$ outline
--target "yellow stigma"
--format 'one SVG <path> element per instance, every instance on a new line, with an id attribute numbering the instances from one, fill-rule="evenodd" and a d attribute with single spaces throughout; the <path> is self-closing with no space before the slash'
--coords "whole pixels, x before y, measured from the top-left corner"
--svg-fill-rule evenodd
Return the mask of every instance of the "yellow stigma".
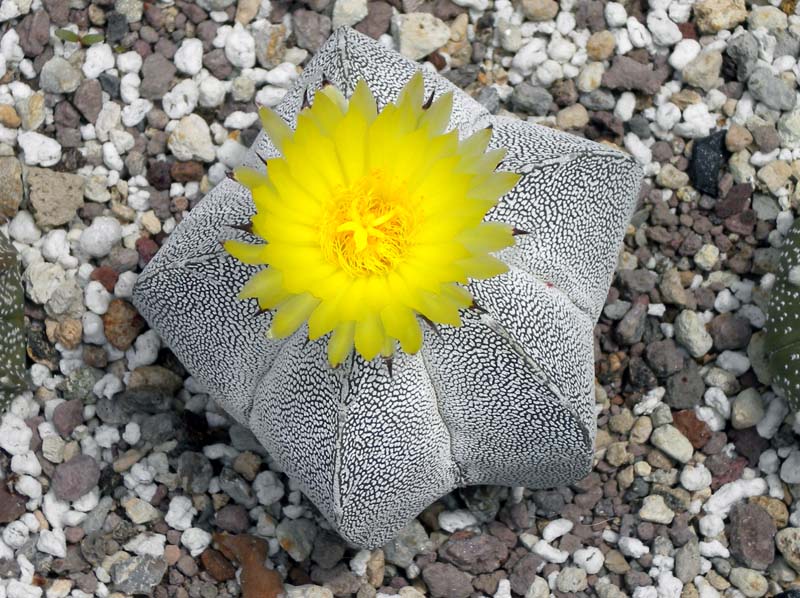
<path id="1" fill-rule="evenodd" d="M 336 190 L 325 207 L 325 214 L 320 231 L 320 243 L 325 258 L 354 276 L 366 276 L 390 272 L 405 257 L 415 224 L 420 218 L 421 206 L 408 195 L 407 185 L 389 180 L 384 172 L 376 170 L 346 186 Z"/>
<path id="2" fill-rule="evenodd" d="M 360 80 L 349 100 L 331 84 L 316 92 L 312 106 L 301 111 L 294 131 L 273 111 L 261 109 L 262 125 L 282 157 L 266 161 L 267 173 L 237 168 L 235 179 L 250 189 L 257 212 L 252 218 L 252 232 L 266 243 L 225 242 L 226 251 L 244 263 L 268 266 L 255 274 L 238 293 L 241 299 L 257 299 L 260 309 L 275 310 L 268 333 L 271 338 L 285 338 L 307 322 L 309 339 L 327 336 L 328 360 L 333 366 L 342 362 L 354 349 L 365 359 L 394 354 L 398 344 L 406 353 L 415 353 L 422 345 L 421 317 L 438 324 L 460 326 L 460 311 L 472 305 L 472 296 L 463 286 L 471 278 L 487 278 L 505 272 L 506 266 L 490 254 L 513 244 L 512 226 L 483 220 L 487 211 L 518 181 L 518 174 L 494 171 L 505 153 L 503 149 L 486 150 L 492 133 L 486 129 L 459 141 L 457 131 L 446 132 L 452 106 L 452 94 L 443 94 L 431 103 L 425 103 L 422 73 L 413 76 L 395 101 L 379 109 L 365 82 Z"/>

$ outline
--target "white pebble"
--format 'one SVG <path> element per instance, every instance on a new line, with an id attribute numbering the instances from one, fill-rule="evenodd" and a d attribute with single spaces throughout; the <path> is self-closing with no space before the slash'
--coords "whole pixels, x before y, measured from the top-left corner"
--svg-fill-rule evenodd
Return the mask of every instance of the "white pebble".
<path id="1" fill-rule="evenodd" d="M 637 538 L 629 537 L 623 537 L 619 539 L 618 546 L 622 554 L 637 559 L 650 551 L 648 547 L 642 543 L 642 541 Z"/>
<path id="2" fill-rule="evenodd" d="M 226 58 L 233 66 L 241 68 L 252 68 L 255 64 L 255 42 L 253 36 L 239 23 L 237 23 L 227 36 L 224 49 Z"/>
<path id="3" fill-rule="evenodd" d="M 114 289 L 115 296 L 126 299 L 132 297 L 133 292 L 133 288 L 139 276 L 134 272 L 128 271 L 120 274 Z"/>
<path id="4" fill-rule="evenodd" d="M 680 476 L 680 482 L 682 486 L 691 492 L 698 491 L 709 487 L 712 480 L 711 472 L 701 463 L 696 465 L 686 465 L 682 470 Z"/>
<path id="5" fill-rule="evenodd" d="M 622 121 L 627 122 L 631 119 L 634 113 L 636 102 L 636 96 L 632 92 L 626 91 L 621 94 L 614 109 L 614 115 Z"/>
<path id="6" fill-rule="evenodd" d="M 748 497 L 762 495 L 767 492 L 767 482 L 762 478 L 754 478 L 752 479 L 741 479 L 725 484 L 714 493 L 706 502 L 703 506 L 703 510 L 707 513 L 712 513 L 727 516 L 730 509 L 735 503 Z"/>
<path id="7" fill-rule="evenodd" d="M 111 448 L 120 441 L 120 435 L 118 429 L 115 427 L 103 424 L 98 426 L 94 435 L 96 443 L 101 447 L 106 448 Z"/>
<path id="8" fill-rule="evenodd" d="M 707 514 L 699 520 L 699 528 L 702 535 L 706 537 L 713 538 L 720 534 L 724 529 L 724 521 L 721 516 L 714 514 Z"/>
<path id="9" fill-rule="evenodd" d="M 652 160 L 652 152 L 636 134 L 631 131 L 624 136 L 624 143 L 625 147 L 641 165 L 648 165 Z"/>
<path id="10" fill-rule="evenodd" d="M 191 527 L 193 518 L 197 513 L 196 509 L 193 507 L 191 499 L 185 496 L 179 495 L 172 498 L 169 505 L 168 511 L 165 517 L 166 523 L 172 528 L 180 531 L 187 530 Z"/>
<path id="11" fill-rule="evenodd" d="M 162 101 L 163 109 L 171 119 L 179 119 L 193 112 L 197 105 L 199 98 L 199 90 L 197 85 L 192 79 L 187 79 L 182 81 L 163 96 Z"/>
<path id="12" fill-rule="evenodd" d="M 203 47 L 202 41 L 196 38 L 185 38 L 174 55 L 174 63 L 177 70 L 191 76 L 196 75 L 202 69 Z"/>
<path id="13" fill-rule="evenodd" d="M 542 532 L 542 537 L 545 541 L 550 542 L 570 532 L 574 526 L 573 522 L 565 518 L 561 518 L 550 522 L 545 527 Z"/>
<path id="14" fill-rule="evenodd" d="M 107 256 L 111 249 L 122 239 L 122 228 L 119 222 L 116 218 L 104 216 L 98 216 L 93 221 L 91 225 L 82 232 L 80 239 L 80 245 L 83 251 L 92 257 L 98 258 Z"/>
<path id="15" fill-rule="evenodd" d="M 110 400 L 116 394 L 122 391 L 124 387 L 121 380 L 113 374 L 108 373 L 95 383 L 92 390 L 95 395 L 99 397 L 104 397 Z"/>
<path id="16" fill-rule="evenodd" d="M 41 531 L 36 545 L 37 549 L 47 554 L 53 555 L 58 558 L 64 558 L 66 555 L 66 539 L 62 529 L 58 528 L 51 530 L 43 530 Z"/>
<path id="17" fill-rule="evenodd" d="M 134 51 L 129 51 L 117 55 L 117 61 L 116 61 L 118 70 L 123 74 L 132 73 L 138 73 L 141 69 L 143 62 L 143 60 L 140 54 Z"/>
<path id="18" fill-rule="evenodd" d="M 111 295 L 99 281 L 92 281 L 87 284 L 85 290 L 84 301 L 87 308 L 98 315 L 102 315 L 106 313 L 112 297 Z"/>
<path id="19" fill-rule="evenodd" d="M 552 546 L 544 540 L 540 540 L 532 547 L 532 552 L 549 562 L 556 563 L 564 563 L 569 557 L 569 553 L 565 551 L 562 551 Z"/>
<path id="20" fill-rule="evenodd" d="M 126 357 L 129 369 L 132 370 L 142 366 L 146 366 L 155 363 L 161 346 L 161 341 L 156 331 L 151 329 L 140 335 L 135 339 L 134 346 L 126 351 Z"/>
<path id="21" fill-rule="evenodd" d="M 26 454 L 29 450 L 32 433 L 31 429 L 27 426 L 22 418 L 8 411 L 2 418 L 0 425 L 0 448 L 12 455 Z"/>
<path id="22" fill-rule="evenodd" d="M 744 374 L 750 367 L 750 360 L 744 353 L 728 350 L 724 350 L 717 358 L 716 364 L 723 369 L 737 376 Z"/>
<path id="23" fill-rule="evenodd" d="M 109 69 L 114 68 L 115 64 L 114 55 L 110 46 L 105 43 L 91 45 L 86 51 L 84 61 L 82 68 L 84 75 L 89 79 L 95 79 L 102 73 Z"/>
<path id="24" fill-rule="evenodd" d="M 9 224 L 8 228 L 8 232 L 11 238 L 18 242 L 31 245 L 41 238 L 41 232 L 36 225 L 32 215 L 24 210 L 20 210 L 14 217 Z"/>
<path id="25" fill-rule="evenodd" d="M 139 424 L 135 422 L 128 422 L 125 427 L 124 434 L 123 432 L 122 438 L 125 442 L 131 446 L 133 446 L 137 444 L 141 438 L 141 432 Z"/>
<path id="26" fill-rule="evenodd" d="M 666 11 L 662 9 L 658 9 L 649 13 L 646 20 L 648 29 L 652 35 L 654 42 L 658 45 L 668 47 L 675 45 L 682 40 L 683 36 L 679 28 L 669 17 Z"/>
<path id="27" fill-rule="evenodd" d="M 190 551 L 191 556 L 196 557 L 200 555 L 209 545 L 211 541 L 211 534 L 200 528 L 190 528 L 185 530 L 181 536 L 181 544 Z"/>
<path id="28" fill-rule="evenodd" d="M 29 451 L 25 453 L 13 455 L 11 461 L 10 467 L 13 472 L 19 474 L 31 475 L 35 477 L 41 475 L 42 471 L 41 465 L 35 453 Z"/>
<path id="29" fill-rule="evenodd" d="M 458 510 L 441 512 L 438 517 L 438 521 L 441 528 L 450 533 L 472 526 L 477 525 L 478 521 L 472 513 L 466 510 L 460 509 Z"/>
<path id="30" fill-rule="evenodd" d="M 597 574 L 604 564 L 604 556 L 600 549 L 593 547 L 588 547 L 576 550 L 573 555 L 573 561 L 590 575 Z"/>
<path id="31" fill-rule="evenodd" d="M 710 542 L 699 542 L 699 549 L 701 556 L 708 558 L 713 558 L 717 557 L 728 558 L 730 554 L 729 550 L 717 540 L 714 540 Z"/>
<path id="32" fill-rule="evenodd" d="M 284 495 L 284 486 L 276 473 L 267 470 L 259 473 L 253 482 L 253 488 L 261 505 L 268 506 L 280 500 Z"/>
<path id="33" fill-rule="evenodd" d="M 23 152 L 24 156 L 24 160 L 27 165 L 47 167 L 57 164 L 61 158 L 61 146 L 56 140 L 36 132 L 32 131 L 26 131 L 17 135 L 17 141 Z"/>
<path id="34" fill-rule="evenodd" d="M 140 123 L 145 117 L 148 112 L 152 109 L 153 105 L 150 100 L 139 98 L 124 107 L 121 112 L 121 119 L 123 124 L 127 127 L 134 127 Z"/>
<path id="35" fill-rule="evenodd" d="M 627 19 L 627 13 L 625 8 L 622 4 L 615 2 L 610 2 L 605 5 L 604 14 L 607 25 L 611 28 L 615 28 L 625 26 Z"/>
<path id="36" fill-rule="evenodd" d="M 15 550 L 21 548 L 28 539 L 30 531 L 25 523 L 19 520 L 16 520 L 6 525 L 2 532 L 2 540 L 11 548 Z"/>
<path id="37" fill-rule="evenodd" d="M 267 72 L 265 78 L 267 83 L 276 87 L 287 89 L 292 86 L 299 76 L 296 65 L 288 62 L 283 62 Z"/>

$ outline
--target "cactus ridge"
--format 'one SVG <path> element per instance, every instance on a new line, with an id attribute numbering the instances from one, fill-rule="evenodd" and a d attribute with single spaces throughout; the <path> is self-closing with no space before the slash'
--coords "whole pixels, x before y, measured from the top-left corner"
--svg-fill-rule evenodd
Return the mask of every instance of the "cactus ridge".
<path id="1" fill-rule="evenodd" d="M 26 382 L 25 357 L 26 342 L 25 338 L 23 307 L 23 291 L 16 250 L 7 238 L 0 231 L 0 413 L 4 410 L 17 394 L 28 389 Z"/>

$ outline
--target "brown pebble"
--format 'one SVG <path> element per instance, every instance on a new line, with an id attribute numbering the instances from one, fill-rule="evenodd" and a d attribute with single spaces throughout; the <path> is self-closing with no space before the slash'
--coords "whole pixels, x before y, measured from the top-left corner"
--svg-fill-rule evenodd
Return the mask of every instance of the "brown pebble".
<path id="1" fill-rule="evenodd" d="M 212 548 L 207 548 L 201 555 L 201 562 L 208 573 L 217 581 L 222 582 L 235 578 L 236 569 L 229 560 L 224 557 L 222 553 Z"/>
<path id="2" fill-rule="evenodd" d="M 164 553 L 164 557 L 168 565 L 171 566 L 176 564 L 180 558 L 181 554 L 181 550 L 177 545 L 170 544 L 165 547 Z"/>
<path id="3" fill-rule="evenodd" d="M 174 162 L 170 168 L 170 174 L 173 181 L 182 182 L 197 181 L 201 180 L 204 174 L 204 166 L 198 162 L 192 161 L 188 161 L 186 162 Z"/>
<path id="4" fill-rule="evenodd" d="M 117 272 L 108 266 L 100 266 L 93 270 L 90 276 L 91 280 L 100 282 L 109 293 L 113 293 L 116 284 L 119 276 Z"/>
<path id="5" fill-rule="evenodd" d="M 102 317 L 106 338 L 116 348 L 123 351 L 128 349 L 145 326 L 144 320 L 129 302 L 119 299 L 115 299 L 110 302 L 108 310 Z"/>

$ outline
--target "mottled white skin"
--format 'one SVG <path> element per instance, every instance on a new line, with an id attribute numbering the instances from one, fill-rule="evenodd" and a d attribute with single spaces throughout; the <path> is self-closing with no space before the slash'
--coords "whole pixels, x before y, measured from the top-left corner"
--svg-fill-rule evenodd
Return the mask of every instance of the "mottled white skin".
<path id="1" fill-rule="evenodd" d="M 771 290 L 768 314 L 766 344 L 773 385 L 794 410 L 800 409 L 800 286 L 797 281 L 800 270 L 800 220 L 798 220 L 789 232 L 783 247 L 775 284 Z"/>
<path id="2" fill-rule="evenodd" d="M 219 241 L 248 236 L 226 225 L 246 223 L 254 210 L 248 190 L 231 180 L 222 181 L 184 220 L 139 278 L 133 302 L 193 375 L 200 380 L 235 419 L 250 428 L 285 471 L 347 540 L 364 547 L 381 546 L 430 503 L 457 487 L 479 484 L 546 487 L 569 483 L 586 475 L 591 467 L 595 430 L 593 379 L 593 327 L 606 296 L 624 230 L 636 202 L 642 172 L 629 156 L 583 139 L 508 118 L 496 118 L 445 79 L 426 72 L 426 93 L 456 90 L 451 125 L 465 136 L 492 124 L 492 146 L 509 149 L 502 168 L 523 173 L 524 177 L 487 217 L 530 231 L 500 255 L 512 267 L 506 275 L 468 285 L 485 314 L 469 310 L 460 329 L 441 326 L 439 336 L 426 327 L 423 349 L 416 355 L 396 354 L 391 377 L 380 358 L 368 363 L 356 356 L 335 370 L 326 364 L 326 338 L 309 343 L 305 326 L 283 342 L 265 338 L 272 314 L 257 314 L 256 303 L 238 301 L 234 295 L 256 270 L 224 254 Z M 357 80 L 364 77 L 381 105 L 393 100 L 419 66 L 350 29 L 338 29 L 317 54 L 277 110 L 293 127 L 306 89 L 318 89 L 324 76 L 349 96 Z M 246 165 L 264 168 L 257 156 L 278 155 L 262 132 L 248 155 Z"/>
<path id="3" fill-rule="evenodd" d="M 0 414 L 17 394 L 27 389 L 25 366 L 25 354 L 26 346 L 23 310 L 23 291 L 16 250 L 8 239 L 0 231 Z"/>

